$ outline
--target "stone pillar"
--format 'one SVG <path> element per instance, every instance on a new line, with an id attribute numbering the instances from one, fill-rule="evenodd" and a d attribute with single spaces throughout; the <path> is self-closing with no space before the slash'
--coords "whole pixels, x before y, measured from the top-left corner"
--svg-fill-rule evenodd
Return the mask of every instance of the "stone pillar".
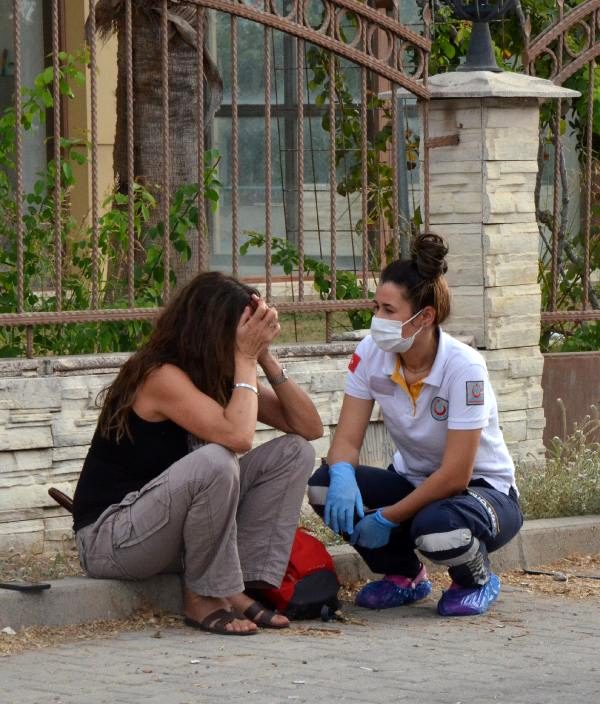
<path id="1" fill-rule="evenodd" d="M 539 138 L 539 103 L 546 99 L 579 95 L 574 91 L 558 87 L 548 81 L 517 74 L 482 72 L 447 73 L 432 77 L 427 84 L 432 92 L 429 123 L 429 139 L 433 141 L 430 155 L 430 230 L 447 236 L 450 246 L 448 279 L 453 293 L 453 314 L 445 327 L 451 334 L 472 335 L 485 356 L 498 401 L 503 432 L 514 457 L 542 457 L 544 418 L 541 383 L 543 359 L 539 349 L 541 295 L 538 283 L 539 233 L 536 221 L 534 196 Z M 448 146 L 435 147 L 435 139 L 458 136 L 458 143 Z"/>

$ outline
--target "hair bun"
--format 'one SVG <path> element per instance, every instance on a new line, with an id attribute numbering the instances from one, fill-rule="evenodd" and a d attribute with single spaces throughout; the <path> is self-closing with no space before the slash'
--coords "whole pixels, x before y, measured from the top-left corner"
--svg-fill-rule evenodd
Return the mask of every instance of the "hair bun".
<path id="1" fill-rule="evenodd" d="M 411 259 L 416 265 L 417 271 L 422 278 L 428 280 L 433 280 L 441 276 L 447 272 L 448 267 L 445 258 L 448 253 L 448 247 L 445 241 L 441 236 L 431 233 L 426 233 L 414 237 L 411 243 Z"/>

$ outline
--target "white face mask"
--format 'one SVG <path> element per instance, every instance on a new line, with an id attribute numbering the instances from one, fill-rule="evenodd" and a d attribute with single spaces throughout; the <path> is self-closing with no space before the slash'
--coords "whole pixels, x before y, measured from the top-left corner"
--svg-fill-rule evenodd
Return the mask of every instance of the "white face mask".
<path id="1" fill-rule="evenodd" d="M 404 354 L 412 347 L 416 335 L 422 330 L 422 327 L 409 337 L 402 337 L 402 327 L 408 323 L 421 313 L 421 310 L 404 322 L 376 317 L 372 317 L 371 328 L 371 336 L 378 347 L 387 352 Z"/>

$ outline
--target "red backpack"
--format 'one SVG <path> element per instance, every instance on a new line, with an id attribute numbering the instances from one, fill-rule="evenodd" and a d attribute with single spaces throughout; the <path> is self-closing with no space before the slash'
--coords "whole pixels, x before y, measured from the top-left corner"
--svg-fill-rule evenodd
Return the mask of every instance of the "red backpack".
<path id="1" fill-rule="evenodd" d="M 291 550 L 290 559 L 280 587 L 261 591 L 261 599 L 291 619 L 305 619 L 322 618 L 328 621 L 339 607 L 338 593 L 340 586 L 332 558 L 321 541 L 300 528 L 296 532 Z"/>

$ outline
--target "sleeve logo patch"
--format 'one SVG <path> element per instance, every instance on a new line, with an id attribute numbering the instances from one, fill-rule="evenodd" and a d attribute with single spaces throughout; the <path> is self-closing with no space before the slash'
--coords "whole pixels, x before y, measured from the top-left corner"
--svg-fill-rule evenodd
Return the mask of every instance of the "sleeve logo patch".
<path id="1" fill-rule="evenodd" d="M 348 366 L 348 370 L 353 373 L 354 373 L 359 364 L 361 360 L 360 356 L 356 353 L 355 352 L 352 356 Z"/>
<path id="2" fill-rule="evenodd" d="M 440 421 L 445 421 L 448 417 L 448 413 L 449 407 L 448 400 L 440 397 L 436 397 L 432 400 L 430 408 L 431 414 L 434 419 Z"/>
<path id="3" fill-rule="evenodd" d="M 484 405 L 484 380 L 479 381 L 466 381 L 466 405 Z"/>

